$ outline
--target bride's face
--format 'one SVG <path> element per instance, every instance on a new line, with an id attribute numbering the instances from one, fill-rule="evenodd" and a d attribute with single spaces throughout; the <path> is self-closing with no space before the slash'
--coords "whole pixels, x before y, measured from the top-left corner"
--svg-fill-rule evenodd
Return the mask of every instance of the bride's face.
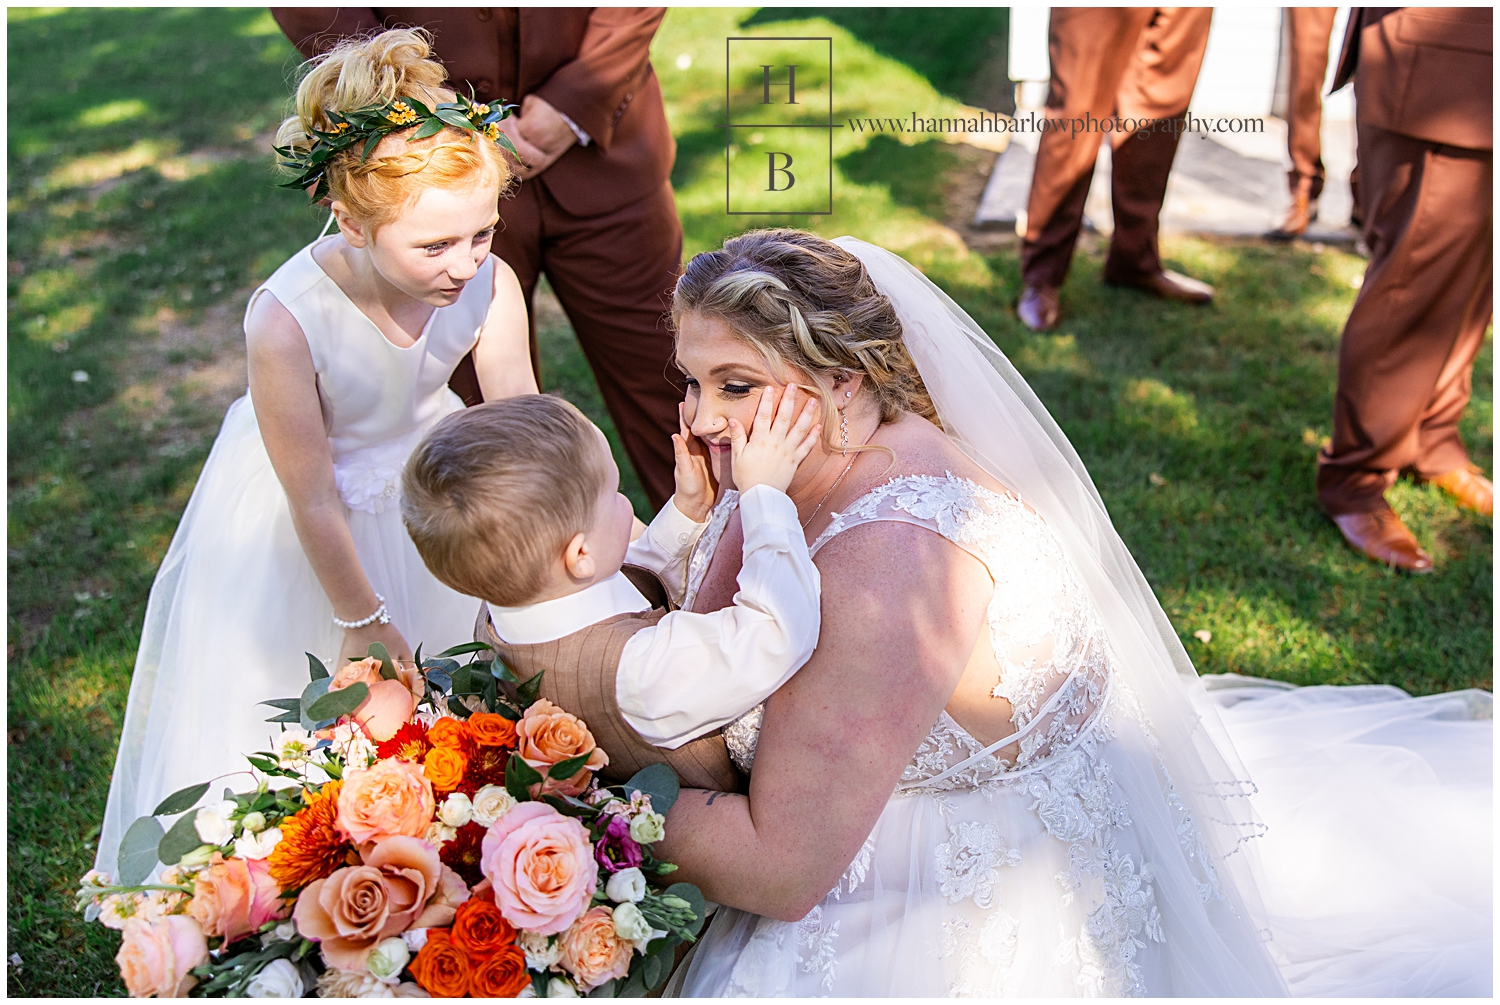
<path id="1" fill-rule="evenodd" d="M 690 312 L 679 319 L 676 359 L 686 378 L 685 415 L 692 433 L 706 445 L 715 476 L 722 484 L 731 485 L 729 419 L 736 418 L 747 431 L 752 428 L 762 388 L 771 387 L 777 404 L 792 378 L 804 388 L 809 378 L 801 374 L 773 372 L 762 355 L 734 335 L 723 319 Z"/>

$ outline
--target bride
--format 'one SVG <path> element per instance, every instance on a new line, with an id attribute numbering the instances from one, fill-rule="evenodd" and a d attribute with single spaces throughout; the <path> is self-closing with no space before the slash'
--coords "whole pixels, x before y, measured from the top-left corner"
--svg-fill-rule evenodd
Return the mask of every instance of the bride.
<path id="1" fill-rule="evenodd" d="M 733 757 L 751 777 L 748 796 L 686 790 L 672 810 L 664 856 L 721 907 L 677 981 L 680 994 L 755 996 L 1469 994 L 1489 993 L 1489 727 L 1486 695 L 1415 701 L 1392 689 L 1203 688 L 1074 451 L 1020 376 L 960 308 L 897 256 L 862 242 L 781 230 L 749 233 L 692 260 L 677 287 L 674 312 L 693 428 L 722 479 L 727 475 L 728 419 L 747 420 L 762 386 L 805 385 L 823 397 L 830 440 L 804 462 L 790 488 L 823 578 L 823 630 L 814 658 L 763 706 L 724 730 Z M 735 492 L 726 490 L 693 557 L 686 606 L 702 612 L 730 602 L 740 554 Z M 1363 874 L 1274 845 L 1275 875 L 1260 874 L 1257 807 L 1286 822 L 1308 854 L 1340 853 L 1340 821 L 1394 815 L 1425 784 L 1424 819 L 1353 834 Z M 1279 788 L 1257 796 L 1215 706 L 1224 705 Z M 1412 756 L 1361 760 L 1394 744 Z M 1334 696 L 1283 708 L 1286 695 Z M 1321 790 L 1296 769 L 1303 756 Z"/>

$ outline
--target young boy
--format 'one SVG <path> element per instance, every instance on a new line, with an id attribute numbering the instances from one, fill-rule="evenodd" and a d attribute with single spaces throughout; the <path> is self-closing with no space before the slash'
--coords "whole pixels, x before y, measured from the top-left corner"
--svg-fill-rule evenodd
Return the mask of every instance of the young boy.
<path id="1" fill-rule="evenodd" d="M 603 434 L 573 406 L 554 396 L 528 395 L 491 402 L 452 414 L 438 424 L 413 453 L 404 472 L 402 512 L 409 533 L 429 570 L 451 588 L 486 601 L 475 631 L 523 681 L 545 670 L 540 694 L 583 719 L 611 761 L 602 776 L 620 782 L 648 764 L 666 762 L 676 769 L 684 785 L 734 791 L 745 787 L 728 758 L 718 729 L 763 701 L 805 663 L 815 648 L 820 626 L 820 582 L 786 486 L 820 434 L 815 400 L 789 387 L 773 417 L 771 392 L 765 390 L 749 436 L 734 423 L 731 456 L 744 533 L 743 562 L 733 606 L 706 615 L 668 609 L 685 591 L 688 557 L 706 521 L 713 496 L 706 469 L 687 449 L 688 430 L 674 437 L 677 493 L 638 537 L 630 502 L 618 492 L 619 474 Z M 641 574 L 642 569 L 662 577 L 665 595 Z"/>

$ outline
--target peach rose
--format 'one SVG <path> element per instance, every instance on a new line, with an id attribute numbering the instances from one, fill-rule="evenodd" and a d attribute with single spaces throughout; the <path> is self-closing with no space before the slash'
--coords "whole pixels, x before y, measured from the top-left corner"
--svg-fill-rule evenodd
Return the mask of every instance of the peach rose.
<path id="1" fill-rule="evenodd" d="M 383 679 L 380 674 L 381 662 L 372 657 L 342 666 L 330 681 L 328 690 L 332 692 L 343 689 L 357 683 L 365 683 L 369 689 L 368 697 L 350 713 L 371 738 L 380 743 L 389 739 L 414 715 L 418 699 L 405 679 L 398 676 L 395 680 Z"/>
<path id="2" fill-rule="evenodd" d="M 437 892 L 428 901 L 426 907 L 410 927 L 415 928 L 439 928 L 451 925 L 455 919 L 457 908 L 470 900 L 471 892 L 461 877 L 446 865 L 442 865 Z"/>
<path id="3" fill-rule="evenodd" d="M 506 920 L 516 927 L 547 935 L 563 931 L 587 907 L 598 881 L 588 830 L 581 824 L 541 802 L 522 803 L 490 827 L 481 844 L 481 872 L 492 882 L 495 901 Z"/>
<path id="4" fill-rule="evenodd" d="M 267 861 L 263 859 L 224 858 L 216 851 L 209 867 L 198 874 L 188 912 L 198 923 L 206 937 L 222 936 L 228 943 L 257 931 L 266 921 L 285 917 L 289 905 L 280 898 L 279 884 L 271 877 Z"/>
<path id="5" fill-rule="evenodd" d="M 397 835 L 380 840 L 366 853 L 364 865 L 341 868 L 327 878 L 311 883 L 300 893 L 293 916 L 301 934 L 320 943 L 325 963 L 342 970 L 361 970 L 378 941 L 410 929 L 440 889 L 443 869 L 436 849 L 422 839 Z"/>
<path id="6" fill-rule="evenodd" d="M 438 791 L 447 792 L 453 790 L 462 782 L 468 763 L 467 755 L 452 747 L 435 746 L 425 755 L 423 769 L 424 775 Z"/>
<path id="7" fill-rule="evenodd" d="M 191 916 L 174 915 L 149 923 L 133 917 L 125 921 L 122 929 L 123 941 L 115 960 L 131 997 L 185 997 L 197 981 L 188 971 L 209 961 L 205 933 Z"/>
<path id="8" fill-rule="evenodd" d="M 541 699 L 530 705 L 516 726 L 518 737 L 518 752 L 529 765 L 543 774 L 544 780 L 541 791 L 577 796 L 587 788 L 591 771 L 597 771 L 608 764 L 608 757 L 597 745 L 591 733 L 579 718 L 562 710 L 546 699 Z M 546 776 L 552 765 L 590 752 L 589 759 L 577 773 L 567 780 L 559 781 Z"/>
<path id="9" fill-rule="evenodd" d="M 431 783 L 422 775 L 422 766 L 394 758 L 376 762 L 371 768 L 346 770 L 338 800 L 337 828 L 356 845 L 389 836 L 400 835 L 419 837 L 425 834 L 435 812 L 436 805 Z"/>
<path id="10" fill-rule="evenodd" d="M 560 938 L 562 966 L 576 978 L 581 989 L 588 990 L 628 973 L 633 944 L 616 936 L 611 909 L 601 906 L 590 910 L 577 920 Z"/>

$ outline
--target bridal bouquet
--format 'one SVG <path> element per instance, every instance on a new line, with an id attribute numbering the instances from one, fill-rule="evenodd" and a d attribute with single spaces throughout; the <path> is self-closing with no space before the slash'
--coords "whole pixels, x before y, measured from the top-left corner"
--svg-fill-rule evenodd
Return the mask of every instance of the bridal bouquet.
<path id="1" fill-rule="evenodd" d="M 394 997 L 641 996 L 665 983 L 677 944 L 695 939 L 706 910 L 697 887 L 663 880 L 675 867 L 651 855 L 679 786 L 666 765 L 648 767 L 622 786 L 603 786 L 593 774 L 609 762 L 582 721 L 538 695 L 540 676 L 520 685 L 500 661 L 476 655 L 488 647 L 475 643 L 399 665 L 379 646 L 332 674 L 310 655 L 312 681 L 300 697 L 273 700 L 282 729 L 271 750 L 249 755 L 258 786 L 204 803 L 210 782 L 176 792 L 129 828 L 120 848 L 118 880 L 91 870 L 81 881 L 77 907 L 124 937 L 116 959 L 131 996 Z"/>

